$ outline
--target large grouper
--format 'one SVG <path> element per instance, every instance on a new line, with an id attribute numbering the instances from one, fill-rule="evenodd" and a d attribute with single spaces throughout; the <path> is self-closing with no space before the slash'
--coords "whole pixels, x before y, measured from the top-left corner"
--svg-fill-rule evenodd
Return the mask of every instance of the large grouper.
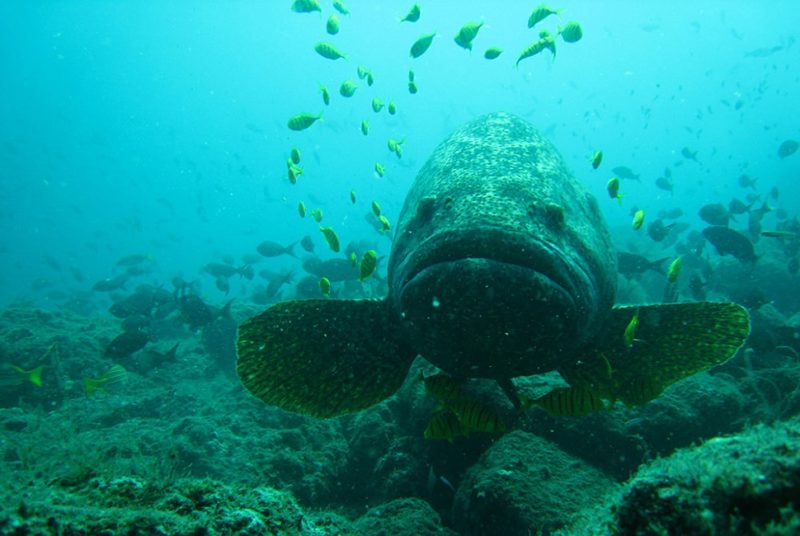
<path id="1" fill-rule="evenodd" d="M 391 396 L 400 388 L 416 356 L 421 356 L 456 379 L 487 378 L 495 379 L 518 406 L 511 379 L 556 370 L 573 388 L 587 390 L 599 398 L 638 406 L 658 396 L 668 385 L 730 359 L 745 342 L 750 329 L 748 313 L 738 304 L 705 302 L 615 306 L 617 255 L 596 201 L 572 176 L 555 147 L 526 121 L 507 113 L 495 113 L 476 119 L 456 131 L 435 150 L 414 181 L 400 214 L 388 266 L 388 296 L 382 300 L 310 300 L 281 302 L 240 324 L 237 343 L 237 372 L 245 388 L 266 403 L 322 419 L 364 409 Z"/>

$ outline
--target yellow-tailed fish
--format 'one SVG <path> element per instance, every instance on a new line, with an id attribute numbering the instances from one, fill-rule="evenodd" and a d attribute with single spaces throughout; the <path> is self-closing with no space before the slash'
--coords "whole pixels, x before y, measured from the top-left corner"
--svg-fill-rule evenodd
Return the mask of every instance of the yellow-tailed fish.
<path id="1" fill-rule="evenodd" d="M 376 201 L 373 201 L 371 204 L 372 211 L 373 213 L 376 217 L 380 217 L 381 213 L 381 208 L 380 204 Z"/>
<path id="2" fill-rule="evenodd" d="M 98 378 L 84 378 L 84 391 L 87 397 L 91 397 L 98 389 L 104 389 L 110 385 L 123 381 L 127 376 L 127 371 L 120 365 L 114 365 Z"/>
<path id="3" fill-rule="evenodd" d="M 543 409 L 552 416 L 584 416 L 588 414 L 606 409 L 605 405 L 602 400 L 593 393 L 587 389 L 579 387 L 568 387 L 564 388 L 557 388 L 541 397 L 529 402 Z"/>
<path id="4" fill-rule="evenodd" d="M 410 9 L 408 13 L 404 17 L 400 18 L 400 22 L 416 22 L 419 20 L 421 12 L 420 5 L 416 2 Z"/>
<path id="5" fill-rule="evenodd" d="M 410 56 L 413 58 L 417 58 L 426 52 L 431 45 L 436 33 L 426 34 L 418 38 L 413 44 L 410 49 Z"/>
<path id="6" fill-rule="evenodd" d="M 616 199 L 620 204 L 623 197 L 623 195 L 619 193 L 620 183 L 620 179 L 616 177 L 612 177 L 607 184 L 607 190 L 608 194 L 611 199 Z"/>
<path id="7" fill-rule="evenodd" d="M 309 13 L 317 11 L 321 12 L 322 10 L 318 0 L 294 0 L 291 7 L 292 11 L 299 13 Z"/>
<path id="8" fill-rule="evenodd" d="M 675 283 L 679 277 L 681 272 L 682 266 L 682 257 L 679 256 L 673 260 L 669 266 L 667 274 L 667 278 L 670 283 Z"/>
<path id="9" fill-rule="evenodd" d="M 352 204 L 355 204 L 356 202 L 356 192 L 352 190 L 350 192 L 350 199 Z"/>
<path id="10" fill-rule="evenodd" d="M 484 58 L 488 60 L 493 60 L 499 57 L 503 53 L 503 49 L 496 47 L 487 48 L 484 54 Z"/>
<path id="11" fill-rule="evenodd" d="M 638 209 L 634 214 L 632 222 L 632 226 L 634 230 L 638 230 L 642 228 L 645 218 L 645 211 L 642 209 Z"/>
<path id="12" fill-rule="evenodd" d="M 358 87 L 358 84 L 351 80 L 345 80 L 341 85 L 339 91 L 341 96 L 348 98 L 353 96 L 355 92 Z"/>
<path id="13" fill-rule="evenodd" d="M 330 280 L 326 277 L 321 277 L 318 284 L 321 291 L 324 296 L 330 296 L 331 284 Z"/>
<path id="14" fill-rule="evenodd" d="M 377 252 L 374 250 L 367 250 L 363 255 L 359 267 L 359 277 L 362 281 L 368 278 L 374 271 L 376 267 L 377 263 Z"/>
<path id="15" fill-rule="evenodd" d="M 341 52 L 336 46 L 331 43 L 327 42 L 319 42 L 314 46 L 314 50 L 321 56 L 327 59 L 333 60 L 342 59 L 346 59 L 346 55 Z"/>
<path id="16" fill-rule="evenodd" d="M 20 367 L 13 365 L 9 365 L 10 369 L 9 373 L 12 377 L 6 379 L 7 381 L 2 382 L 3 384 L 20 385 L 26 382 L 30 383 L 38 387 L 42 387 L 41 374 L 44 366 L 39 366 L 30 370 L 26 370 Z"/>
<path id="17" fill-rule="evenodd" d="M 292 164 L 288 166 L 288 178 L 291 184 L 297 184 L 297 177 L 304 172 L 303 168 Z"/>
<path id="18" fill-rule="evenodd" d="M 334 252 L 340 252 L 340 243 L 338 237 L 335 232 L 333 228 L 329 226 L 327 227 L 322 226 L 319 228 L 323 235 L 330 248 Z"/>
<path id="19" fill-rule="evenodd" d="M 358 264 L 358 257 L 355 251 L 354 251 L 350 253 L 349 259 L 351 266 L 356 267 Z"/>
<path id="20" fill-rule="evenodd" d="M 364 119 L 361 123 L 361 131 L 364 136 L 368 135 L 369 131 L 369 124 L 368 120 Z"/>
<path id="21" fill-rule="evenodd" d="M 308 113 L 299 113 L 289 118 L 287 125 L 291 130 L 300 131 L 307 129 L 322 117 L 322 114 L 315 115 Z"/>
<path id="22" fill-rule="evenodd" d="M 481 21 L 482 22 L 469 22 L 462 26 L 454 38 L 455 43 L 459 46 L 470 51 L 472 50 L 472 42 L 485 22 Z"/>
<path id="23" fill-rule="evenodd" d="M 381 232 L 388 232 L 391 228 L 390 222 L 389 222 L 388 218 L 384 215 L 379 215 L 378 219 L 381 225 Z"/>
<path id="24" fill-rule="evenodd" d="M 391 115 L 395 115 L 396 111 L 396 106 L 394 102 L 392 101 L 388 103 L 387 109 L 389 114 Z"/>
<path id="25" fill-rule="evenodd" d="M 562 11 L 559 9 L 553 9 L 544 4 L 542 4 L 535 8 L 529 17 L 528 22 L 528 28 L 532 28 L 538 23 L 542 21 L 551 15 L 558 14 Z"/>
<path id="26" fill-rule="evenodd" d="M 363 80 L 368 77 L 370 73 L 369 69 L 361 65 L 360 65 L 358 66 L 357 67 L 357 75 L 359 79 Z"/>
<path id="27" fill-rule="evenodd" d="M 322 209 L 318 208 L 316 208 L 311 211 L 311 215 L 314 220 L 318 223 L 322 221 L 323 217 L 323 213 Z"/>
<path id="28" fill-rule="evenodd" d="M 326 106 L 330 104 L 330 95 L 329 91 L 325 85 L 319 84 L 320 91 L 322 96 L 323 102 Z"/>
<path id="29" fill-rule="evenodd" d="M 328 34 L 333 35 L 338 34 L 340 27 L 340 22 L 338 17 L 335 13 L 331 14 L 327 21 L 326 26 L 326 30 Z"/>
<path id="30" fill-rule="evenodd" d="M 334 0 L 333 2 L 333 6 L 340 14 L 347 15 L 350 13 L 350 10 L 342 0 Z"/>
<path id="31" fill-rule="evenodd" d="M 557 34 L 561 36 L 564 41 L 568 43 L 573 43 L 579 41 L 582 37 L 582 28 L 577 22 L 571 21 L 566 24 L 562 27 L 558 28 Z"/>
<path id="32" fill-rule="evenodd" d="M 306 207 L 303 201 L 298 202 L 298 212 L 301 218 L 305 218 L 306 214 Z"/>
<path id="33" fill-rule="evenodd" d="M 376 163 L 374 168 L 376 173 L 379 177 L 383 177 L 385 173 L 385 167 L 380 163 Z"/>
<path id="34" fill-rule="evenodd" d="M 600 150 L 596 150 L 593 154 L 591 158 L 591 164 L 593 168 L 594 169 L 598 169 L 602 161 L 603 156 L 603 152 Z"/>
<path id="35" fill-rule="evenodd" d="M 506 427 L 503 421 L 491 408 L 476 400 L 465 398 L 458 400 L 448 402 L 447 406 L 456 416 L 461 423 L 467 430 L 491 433 L 502 433 L 506 431 Z"/>
<path id="36" fill-rule="evenodd" d="M 432 440 L 446 440 L 452 443 L 455 438 L 468 435 L 468 431 L 461 423 L 454 413 L 448 409 L 435 414 L 426 427 L 423 434 L 425 439 Z"/>
<path id="37" fill-rule="evenodd" d="M 627 325 L 623 333 L 623 344 L 628 348 L 632 347 L 636 340 L 635 336 L 639 321 L 639 310 L 637 309 Z"/>
<path id="38" fill-rule="evenodd" d="M 299 164 L 301 160 L 300 150 L 296 148 L 292 148 L 290 154 L 291 161 L 295 164 Z"/>
<path id="39" fill-rule="evenodd" d="M 383 109 L 384 105 L 383 101 L 376 97 L 374 98 L 373 98 L 371 103 L 373 111 L 377 113 L 381 111 Z"/>

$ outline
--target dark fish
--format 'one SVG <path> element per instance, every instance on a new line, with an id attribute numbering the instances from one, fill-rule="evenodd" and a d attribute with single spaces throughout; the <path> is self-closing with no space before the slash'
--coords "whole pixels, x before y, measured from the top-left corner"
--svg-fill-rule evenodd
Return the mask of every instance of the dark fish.
<path id="1" fill-rule="evenodd" d="M 149 337 L 145 331 L 125 331 L 116 337 L 109 343 L 104 352 L 105 357 L 118 358 L 124 358 L 141 349 L 148 343 Z"/>
<path id="2" fill-rule="evenodd" d="M 251 265 L 245 265 L 237 268 L 230 264 L 222 263 L 213 262 L 206 264 L 203 268 L 204 271 L 217 279 L 222 278 L 228 278 L 236 274 L 237 274 L 249 280 L 253 280 L 254 271 Z"/>
<path id="3" fill-rule="evenodd" d="M 309 235 L 305 235 L 300 242 L 301 247 L 307 252 L 312 253 L 314 252 L 314 243 L 312 237 Z"/>
<path id="4" fill-rule="evenodd" d="M 647 226 L 647 232 L 651 239 L 657 242 L 663 241 L 669 234 L 671 230 L 677 223 L 666 224 L 660 219 L 656 219 Z"/>
<path id="5" fill-rule="evenodd" d="M 337 282 L 355 280 L 359 280 L 359 272 L 358 267 L 346 259 L 335 258 L 324 261 L 316 257 L 312 257 L 303 261 L 302 266 L 305 271 L 318 277 L 326 277 L 332 282 Z"/>
<path id="6" fill-rule="evenodd" d="M 658 212 L 658 217 L 662 219 L 676 219 L 683 216 L 684 212 L 682 208 L 678 207 L 666 210 L 662 210 Z"/>
<path id="7" fill-rule="evenodd" d="M 724 226 L 713 226 L 705 228 L 702 232 L 704 237 L 714 245 L 720 255 L 731 255 L 742 262 L 753 263 L 757 260 L 752 242 L 743 234 Z"/>
<path id="8" fill-rule="evenodd" d="M 640 275 L 649 270 L 662 274 L 666 274 L 663 268 L 663 263 L 670 258 L 669 256 L 653 261 L 651 261 L 641 255 L 625 252 L 618 252 L 617 255 L 618 260 L 617 267 L 618 272 L 629 279 L 636 275 Z"/>
<path id="9" fill-rule="evenodd" d="M 674 194 L 674 185 L 670 179 L 666 177 L 662 176 L 656 179 L 655 183 L 658 188 L 662 190 L 667 191 Z"/>
<path id="10" fill-rule="evenodd" d="M 706 287 L 706 282 L 703 281 L 699 274 L 693 273 L 690 277 L 688 285 L 692 299 L 700 301 L 705 300 L 707 295 L 705 287 Z"/>
<path id="11" fill-rule="evenodd" d="M 713 226 L 727 226 L 730 220 L 730 214 L 727 208 L 722 203 L 713 203 L 702 206 L 698 213 L 698 214 L 703 221 Z"/>
<path id="12" fill-rule="evenodd" d="M 687 147 L 683 147 L 681 151 L 681 155 L 685 158 L 696 162 L 699 163 L 697 159 L 697 151 L 692 151 Z"/>
<path id="13" fill-rule="evenodd" d="M 114 303 L 109 309 L 112 315 L 118 318 L 124 318 L 135 315 L 150 316 L 155 308 L 159 306 L 173 301 L 173 295 L 163 289 L 149 285 L 140 285 L 134 293 Z"/>
<path id="14" fill-rule="evenodd" d="M 738 183 L 740 187 L 745 188 L 750 188 L 755 189 L 755 185 L 758 179 L 754 179 L 743 173 L 738 179 Z"/>
<path id="15" fill-rule="evenodd" d="M 797 141 L 793 140 L 787 140 L 782 142 L 778 149 L 777 153 L 780 158 L 783 159 L 795 153 L 800 145 Z"/>
<path id="16" fill-rule="evenodd" d="M 266 257 L 275 257 L 285 255 L 296 256 L 292 250 L 297 242 L 293 242 L 287 246 L 285 246 L 273 241 L 266 240 L 257 245 L 257 252 Z"/>
<path id="17" fill-rule="evenodd" d="M 150 327 L 152 320 L 150 316 L 140 315 L 132 315 L 125 317 L 122 321 L 121 326 L 124 331 L 146 331 Z"/>
<path id="18" fill-rule="evenodd" d="M 125 283 L 129 280 L 129 276 L 126 272 L 113 278 L 108 278 L 98 281 L 93 285 L 92 290 L 100 292 L 108 292 L 124 288 Z"/>
<path id="19" fill-rule="evenodd" d="M 230 283 L 228 278 L 224 276 L 218 276 L 215 280 L 215 284 L 216 288 L 227 295 L 230 289 Z"/>
<path id="20" fill-rule="evenodd" d="M 117 260 L 116 265 L 122 267 L 127 267 L 136 265 L 141 264 L 147 262 L 151 262 L 153 259 L 152 255 L 148 254 L 130 254 L 122 257 Z"/>
<path id="21" fill-rule="evenodd" d="M 624 166 L 617 166 L 612 169 L 612 173 L 620 178 L 627 180 L 641 181 L 640 175 L 635 173 L 633 170 L 628 167 Z"/>
<path id="22" fill-rule="evenodd" d="M 285 272 L 276 274 L 271 278 L 269 279 L 266 291 L 267 298 L 271 298 L 275 297 L 283 286 L 292 282 L 294 275 L 294 270 L 291 269 Z"/>
<path id="23" fill-rule="evenodd" d="M 382 300 L 319 299 L 281 302 L 240 324 L 237 341 L 237 373 L 245 388 L 264 402 L 316 417 L 329 417 L 367 408 L 393 395 L 401 386 L 418 354 L 454 378 L 494 378 L 517 407 L 521 405 L 511 378 L 556 371 L 574 388 L 589 388 L 596 397 L 639 406 L 658 396 L 669 384 L 728 360 L 750 335 L 747 311 L 736 304 L 700 302 L 613 307 L 616 290 L 616 254 L 597 202 L 567 170 L 557 150 L 532 126 L 512 114 L 494 113 L 464 125 L 437 147 L 414 181 L 397 220 L 387 273 L 388 296 Z M 502 428 L 489 411 L 457 402 L 446 405 L 462 426 L 483 430 Z M 624 346 L 622 336 L 634 310 L 638 314 L 636 341 Z M 474 195 L 490 188 L 494 195 Z"/>
<path id="24" fill-rule="evenodd" d="M 730 214 L 737 215 L 743 214 L 748 211 L 749 211 L 752 205 L 747 205 L 742 201 L 738 199 L 734 198 L 728 204 L 728 210 Z"/>

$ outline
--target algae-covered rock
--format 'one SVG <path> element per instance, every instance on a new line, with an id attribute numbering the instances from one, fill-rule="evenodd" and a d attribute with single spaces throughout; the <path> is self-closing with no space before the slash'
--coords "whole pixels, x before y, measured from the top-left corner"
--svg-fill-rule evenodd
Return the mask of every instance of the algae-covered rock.
<path id="1" fill-rule="evenodd" d="M 425 500 L 414 498 L 404 498 L 382 504 L 373 508 L 354 522 L 354 527 L 358 535 L 381 536 L 448 536 L 457 534 L 442 526 L 440 517 Z"/>
<path id="2" fill-rule="evenodd" d="M 548 533 L 569 523 L 573 514 L 593 503 L 618 486 L 613 480 L 584 462 L 565 453 L 548 441 L 529 433 L 517 431 L 502 437 L 467 473 L 457 491 L 453 508 L 453 522 L 459 531 L 468 535 L 502 534 L 509 536 Z"/>

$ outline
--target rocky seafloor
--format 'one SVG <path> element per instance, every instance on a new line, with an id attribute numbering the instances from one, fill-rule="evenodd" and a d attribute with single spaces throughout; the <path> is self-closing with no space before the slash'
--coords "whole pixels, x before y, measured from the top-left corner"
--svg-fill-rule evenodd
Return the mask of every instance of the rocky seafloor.
<path id="1" fill-rule="evenodd" d="M 535 409 L 520 418 L 495 387 L 477 381 L 473 389 L 501 411 L 510 428 L 503 436 L 476 433 L 452 442 L 424 440 L 422 432 L 436 404 L 417 379 L 418 369 L 433 370 L 420 359 L 399 394 L 369 410 L 323 422 L 268 407 L 248 395 L 238 383 L 224 337 L 214 343 L 182 326 L 163 327 L 144 350 L 120 363 L 128 371 L 125 378 L 86 396 L 83 378 L 99 378 L 113 363 L 102 351 L 119 330 L 119 321 L 108 317 L 42 310 L 21 301 L 0 311 L 0 362 L 27 370 L 43 365 L 42 384 L 6 382 L 0 389 L 0 534 L 351 534 L 355 535 L 450 534 L 800 534 L 800 364 L 791 356 L 748 348 L 719 369 L 682 381 L 642 409 L 621 408 L 580 418 L 555 418 Z M 531 394 L 546 390 L 559 379 L 547 376 L 517 380 L 518 388 Z M 161 359 L 175 342 L 180 343 L 175 359 Z M 235 310 L 241 318 L 253 311 Z"/>

